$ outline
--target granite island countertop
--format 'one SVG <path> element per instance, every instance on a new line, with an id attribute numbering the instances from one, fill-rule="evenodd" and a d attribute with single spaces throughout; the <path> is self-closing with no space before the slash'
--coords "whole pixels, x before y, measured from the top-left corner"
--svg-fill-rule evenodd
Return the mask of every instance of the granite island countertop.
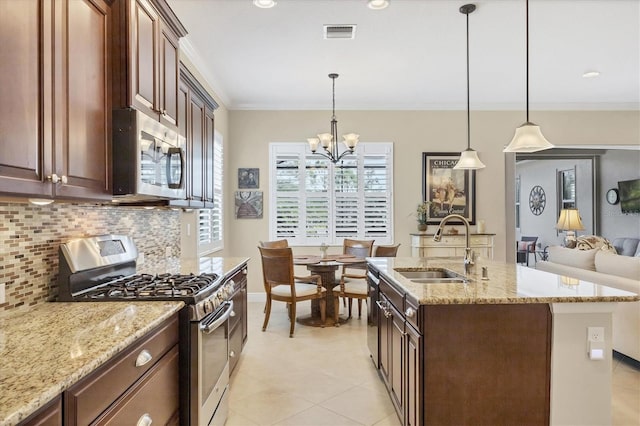
<path id="1" fill-rule="evenodd" d="M 503 304 L 548 303 L 611 302 L 628 302 L 640 300 L 639 295 L 615 288 L 580 280 L 573 279 L 519 265 L 503 263 L 480 258 L 476 263 L 474 270 L 466 276 L 467 283 L 436 283 L 424 284 L 414 282 L 401 275 L 398 271 L 419 271 L 433 269 L 447 269 L 464 276 L 464 269 L 462 258 L 422 258 L 412 257 L 378 258 L 367 258 L 368 263 L 420 304 Z M 487 267 L 488 280 L 482 280 L 482 267 Z"/>
<path id="2" fill-rule="evenodd" d="M 57 302 L 45 303 L 0 316 L 0 417 L 0 425 L 14 425 L 24 419 L 139 338 L 143 336 L 183 307 L 183 302 L 115 302 L 95 302 L 69 303 Z"/>

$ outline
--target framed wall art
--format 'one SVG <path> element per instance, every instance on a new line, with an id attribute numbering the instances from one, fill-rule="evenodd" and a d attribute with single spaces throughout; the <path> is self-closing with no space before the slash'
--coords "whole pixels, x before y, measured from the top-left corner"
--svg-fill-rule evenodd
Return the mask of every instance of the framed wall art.
<path id="1" fill-rule="evenodd" d="M 259 168 L 238 168 L 238 189 L 255 189 L 259 188 Z"/>
<path id="2" fill-rule="evenodd" d="M 423 152 L 422 165 L 422 183 L 423 201 L 431 202 L 429 216 L 427 224 L 439 224 L 444 217 L 453 213 L 461 215 L 471 224 L 475 224 L 475 170 L 457 170 L 453 169 L 460 157 L 460 153 Z M 462 224 L 462 221 L 451 220 L 450 224 Z"/>
<path id="3" fill-rule="evenodd" d="M 263 217 L 263 191 L 235 191 L 235 211 L 237 219 L 258 219 Z"/>

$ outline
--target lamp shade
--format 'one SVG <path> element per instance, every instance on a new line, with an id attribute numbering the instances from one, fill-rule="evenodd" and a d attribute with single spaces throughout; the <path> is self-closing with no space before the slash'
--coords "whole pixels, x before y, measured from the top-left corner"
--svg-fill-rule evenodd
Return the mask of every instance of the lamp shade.
<path id="1" fill-rule="evenodd" d="M 502 152 L 513 152 L 530 153 L 553 148 L 554 146 L 545 138 L 540 129 L 535 123 L 527 122 L 516 128 L 514 136 L 510 143 Z"/>
<path id="2" fill-rule="evenodd" d="M 466 150 L 461 152 L 460 158 L 456 164 L 452 169 L 473 170 L 479 169 L 487 167 L 481 162 L 476 151 L 470 148 Z"/>
<path id="3" fill-rule="evenodd" d="M 580 217 L 578 209 L 562 209 L 556 226 L 558 230 L 572 231 L 581 230 L 585 229 Z"/>

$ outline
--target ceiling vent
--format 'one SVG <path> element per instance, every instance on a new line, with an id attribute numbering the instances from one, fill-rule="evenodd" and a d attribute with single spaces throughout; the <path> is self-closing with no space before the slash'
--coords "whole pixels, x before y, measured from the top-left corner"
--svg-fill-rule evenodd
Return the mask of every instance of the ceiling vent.
<path id="1" fill-rule="evenodd" d="M 344 24 L 342 25 L 324 25 L 324 39 L 355 39 L 356 25 L 349 25 Z"/>

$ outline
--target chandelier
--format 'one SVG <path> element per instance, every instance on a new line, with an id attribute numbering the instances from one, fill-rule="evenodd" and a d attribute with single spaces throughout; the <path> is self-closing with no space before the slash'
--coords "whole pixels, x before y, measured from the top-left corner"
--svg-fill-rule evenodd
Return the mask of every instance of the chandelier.
<path id="1" fill-rule="evenodd" d="M 326 133 L 318 134 L 316 138 L 307 138 L 312 153 L 325 157 L 335 164 L 348 154 L 352 154 L 358 142 L 359 134 L 351 133 L 343 135 L 344 143 L 347 149 L 339 154 L 337 136 L 337 122 L 335 112 L 335 79 L 339 76 L 335 72 L 328 75 L 332 79 L 333 95 L 333 103 L 330 133 Z M 324 152 L 316 152 L 319 144 L 324 150 Z"/>

